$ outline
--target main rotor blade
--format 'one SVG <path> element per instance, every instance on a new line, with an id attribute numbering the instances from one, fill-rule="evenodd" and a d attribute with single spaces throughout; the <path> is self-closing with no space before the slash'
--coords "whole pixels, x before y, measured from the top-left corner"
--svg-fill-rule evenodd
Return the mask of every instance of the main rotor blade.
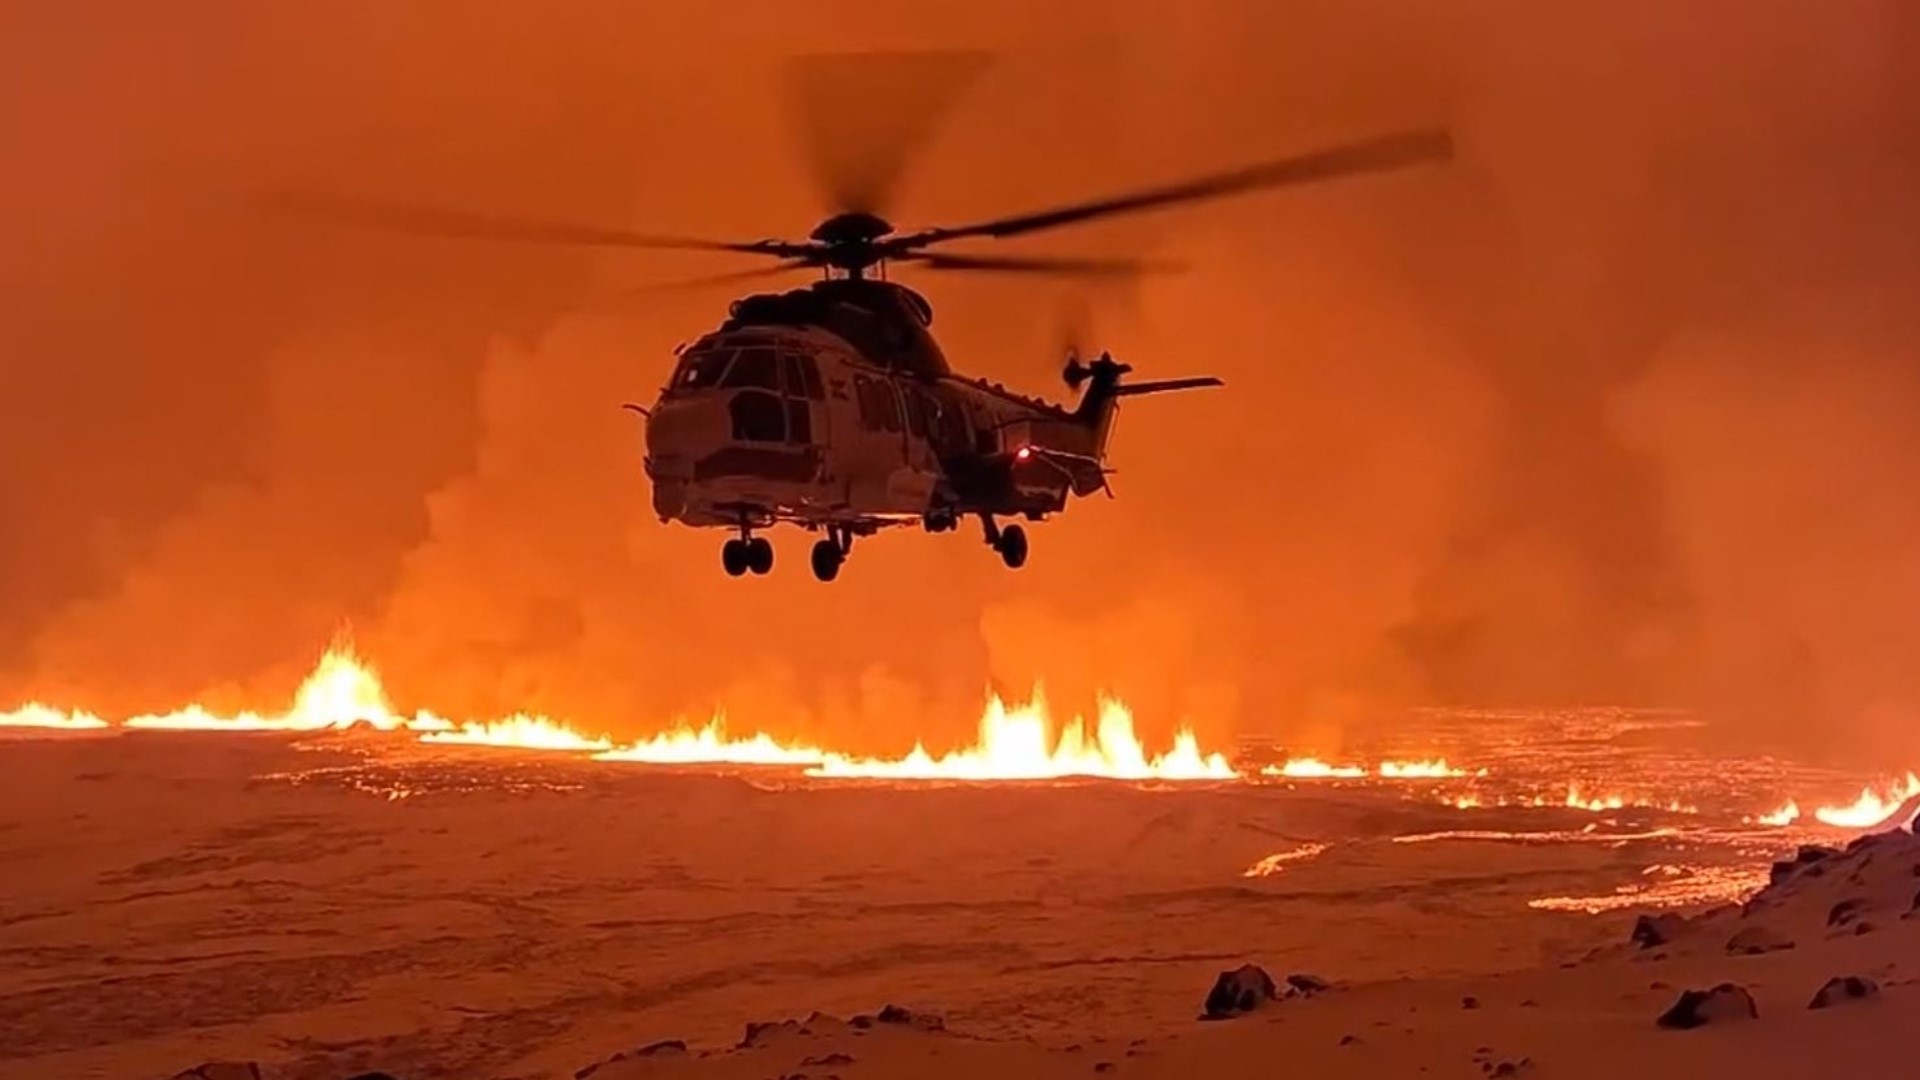
<path id="1" fill-rule="evenodd" d="M 634 298 L 658 294 L 696 290 L 705 287 L 771 278 L 795 271 L 810 268 L 812 264 L 804 260 L 788 260 L 772 266 L 755 267 L 750 269 L 645 284 L 611 293 L 608 299 Z"/>
<path id="2" fill-rule="evenodd" d="M 899 257 L 899 252 L 965 237 L 1007 237 L 1099 218 L 1218 198 L 1250 191 L 1385 171 L 1426 163 L 1450 161 L 1453 149 L 1451 135 L 1441 129 L 1393 134 L 1183 182 L 1028 214 L 955 227 L 928 229 L 884 242 L 890 257 Z"/>
<path id="3" fill-rule="evenodd" d="M 815 180 L 835 211 L 883 214 L 910 161 L 928 143 L 956 102 L 992 61 L 991 55 L 979 52 L 929 51 L 813 55 L 793 59 L 787 66 L 784 90 L 795 122 L 806 141 L 806 149 Z"/>
<path id="4" fill-rule="evenodd" d="M 897 256 L 898 260 L 916 263 L 930 270 L 1004 272 L 1096 278 L 1129 278 L 1154 273 L 1173 273 L 1186 269 L 1182 263 L 1125 258 L 1022 256 L 995 256 L 915 252 L 909 251 Z"/>
<path id="5" fill-rule="evenodd" d="M 363 228 L 402 233 L 537 243 L 586 245 L 644 249 L 706 250 L 795 257 L 807 246 L 776 241 L 734 242 L 641 233 L 625 229 L 547 221 L 381 200 L 307 192 L 277 191 L 264 194 L 260 201 L 266 209 Z"/>

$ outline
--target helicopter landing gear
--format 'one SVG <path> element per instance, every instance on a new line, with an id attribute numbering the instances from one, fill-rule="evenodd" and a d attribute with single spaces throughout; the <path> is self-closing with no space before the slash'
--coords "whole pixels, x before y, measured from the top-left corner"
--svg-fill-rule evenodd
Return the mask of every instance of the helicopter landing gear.
<path id="1" fill-rule="evenodd" d="M 769 573 L 773 567 L 774 555 L 771 543 L 763 537 L 753 537 L 743 525 L 741 536 L 727 541 L 722 548 L 722 565 L 728 576 L 739 577 L 750 571 L 757 576 Z"/>
<path id="2" fill-rule="evenodd" d="M 850 551 L 851 537 L 830 527 L 827 537 L 816 542 L 811 553 L 811 564 L 814 575 L 822 582 L 830 582 L 836 579 L 840 569 Z"/>
<path id="3" fill-rule="evenodd" d="M 1028 542 L 1023 528 L 1016 523 L 1000 528 L 990 515 L 982 514 L 987 544 L 1000 554 L 1003 562 L 1009 569 L 1017 569 L 1023 566 L 1028 556 Z"/>

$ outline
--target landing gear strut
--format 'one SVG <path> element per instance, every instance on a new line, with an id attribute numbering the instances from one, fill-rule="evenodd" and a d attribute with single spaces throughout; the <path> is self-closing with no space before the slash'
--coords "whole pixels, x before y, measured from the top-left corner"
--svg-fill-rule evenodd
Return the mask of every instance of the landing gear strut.
<path id="1" fill-rule="evenodd" d="M 1024 566 L 1028 553 L 1028 542 L 1023 528 L 1016 523 L 1001 528 L 989 514 L 981 514 L 986 541 L 1001 557 L 1005 565 L 1012 570 Z"/>
<path id="2" fill-rule="evenodd" d="M 729 576 L 738 577 L 750 571 L 756 575 L 765 575 L 771 571 L 774 560 L 774 554 L 771 543 L 763 537 L 752 537 L 749 527 L 742 523 L 740 536 L 729 540 L 722 546 L 722 567 Z"/>
<path id="3" fill-rule="evenodd" d="M 827 537 L 816 542 L 811 553 L 811 564 L 814 575 L 822 582 L 834 581 L 851 548 L 851 535 L 829 525 Z"/>

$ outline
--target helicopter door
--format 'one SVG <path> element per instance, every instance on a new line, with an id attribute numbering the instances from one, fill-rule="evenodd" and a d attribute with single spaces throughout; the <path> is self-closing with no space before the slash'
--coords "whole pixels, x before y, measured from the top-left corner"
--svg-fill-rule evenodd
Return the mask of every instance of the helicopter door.
<path id="1" fill-rule="evenodd" d="M 936 442 L 938 431 L 939 404 L 925 388 L 910 380 L 900 380 L 898 384 L 904 400 L 908 434 L 908 460 L 910 467 L 928 473 L 938 473 L 940 468 Z"/>
<path id="2" fill-rule="evenodd" d="M 893 380 L 877 373 L 853 375 L 862 431 L 861 448 L 855 453 L 855 485 L 863 494 L 855 499 L 878 513 L 923 513 L 932 493 L 933 476 L 922 469 L 911 458 L 912 437 L 898 388 Z"/>
<path id="3" fill-rule="evenodd" d="M 789 443 L 811 448 L 829 443 L 829 410 L 824 406 L 825 395 L 816 360 L 811 355 L 783 350 L 780 355 L 788 423 L 787 430 Z"/>

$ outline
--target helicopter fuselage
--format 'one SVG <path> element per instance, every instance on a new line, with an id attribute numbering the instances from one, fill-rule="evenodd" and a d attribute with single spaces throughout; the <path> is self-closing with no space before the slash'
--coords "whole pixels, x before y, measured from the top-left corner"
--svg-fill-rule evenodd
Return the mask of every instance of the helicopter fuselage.
<path id="1" fill-rule="evenodd" d="M 756 327 L 718 331 L 686 349 L 648 418 L 646 467 L 659 517 L 697 527 L 758 527 L 785 520 L 813 528 L 836 527 L 860 536 L 890 524 L 945 523 L 969 514 L 1040 517 L 1063 508 L 1076 474 L 1055 455 L 1097 458 L 1097 432 L 1060 407 L 950 374 L 931 375 L 873 363 L 840 337 L 819 327 Z"/>
<path id="2" fill-rule="evenodd" d="M 1105 489 L 1104 450 L 1117 402 L 1124 395 L 1218 383 L 1210 378 L 1121 387 L 1127 367 L 1104 355 L 1088 366 L 1072 360 L 1065 373 L 1070 385 L 1086 384 L 1072 409 L 953 373 L 928 331 L 932 310 L 916 292 L 884 281 L 829 279 L 806 290 L 741 299 L 721 327 L 680 350 L 674 373 L 647 414 L 645 466 L 655 511 L 663 522 L 738 531 L 722 552 L 729 573 L 767 572 L 772 548 L 753 531 L 784 522 L 827 534 L 813 549 L 815 575 L 831 581 L 855 538 L 900 524 L 946 532 L 968 516 L 979 517 L 987 540 L 1011 567 L 1025 563 L 1027 538 L 1018 525 L 1000 526 L 999 518 L 1039 519 L 1063 509 L 1069 497 Z"/>

